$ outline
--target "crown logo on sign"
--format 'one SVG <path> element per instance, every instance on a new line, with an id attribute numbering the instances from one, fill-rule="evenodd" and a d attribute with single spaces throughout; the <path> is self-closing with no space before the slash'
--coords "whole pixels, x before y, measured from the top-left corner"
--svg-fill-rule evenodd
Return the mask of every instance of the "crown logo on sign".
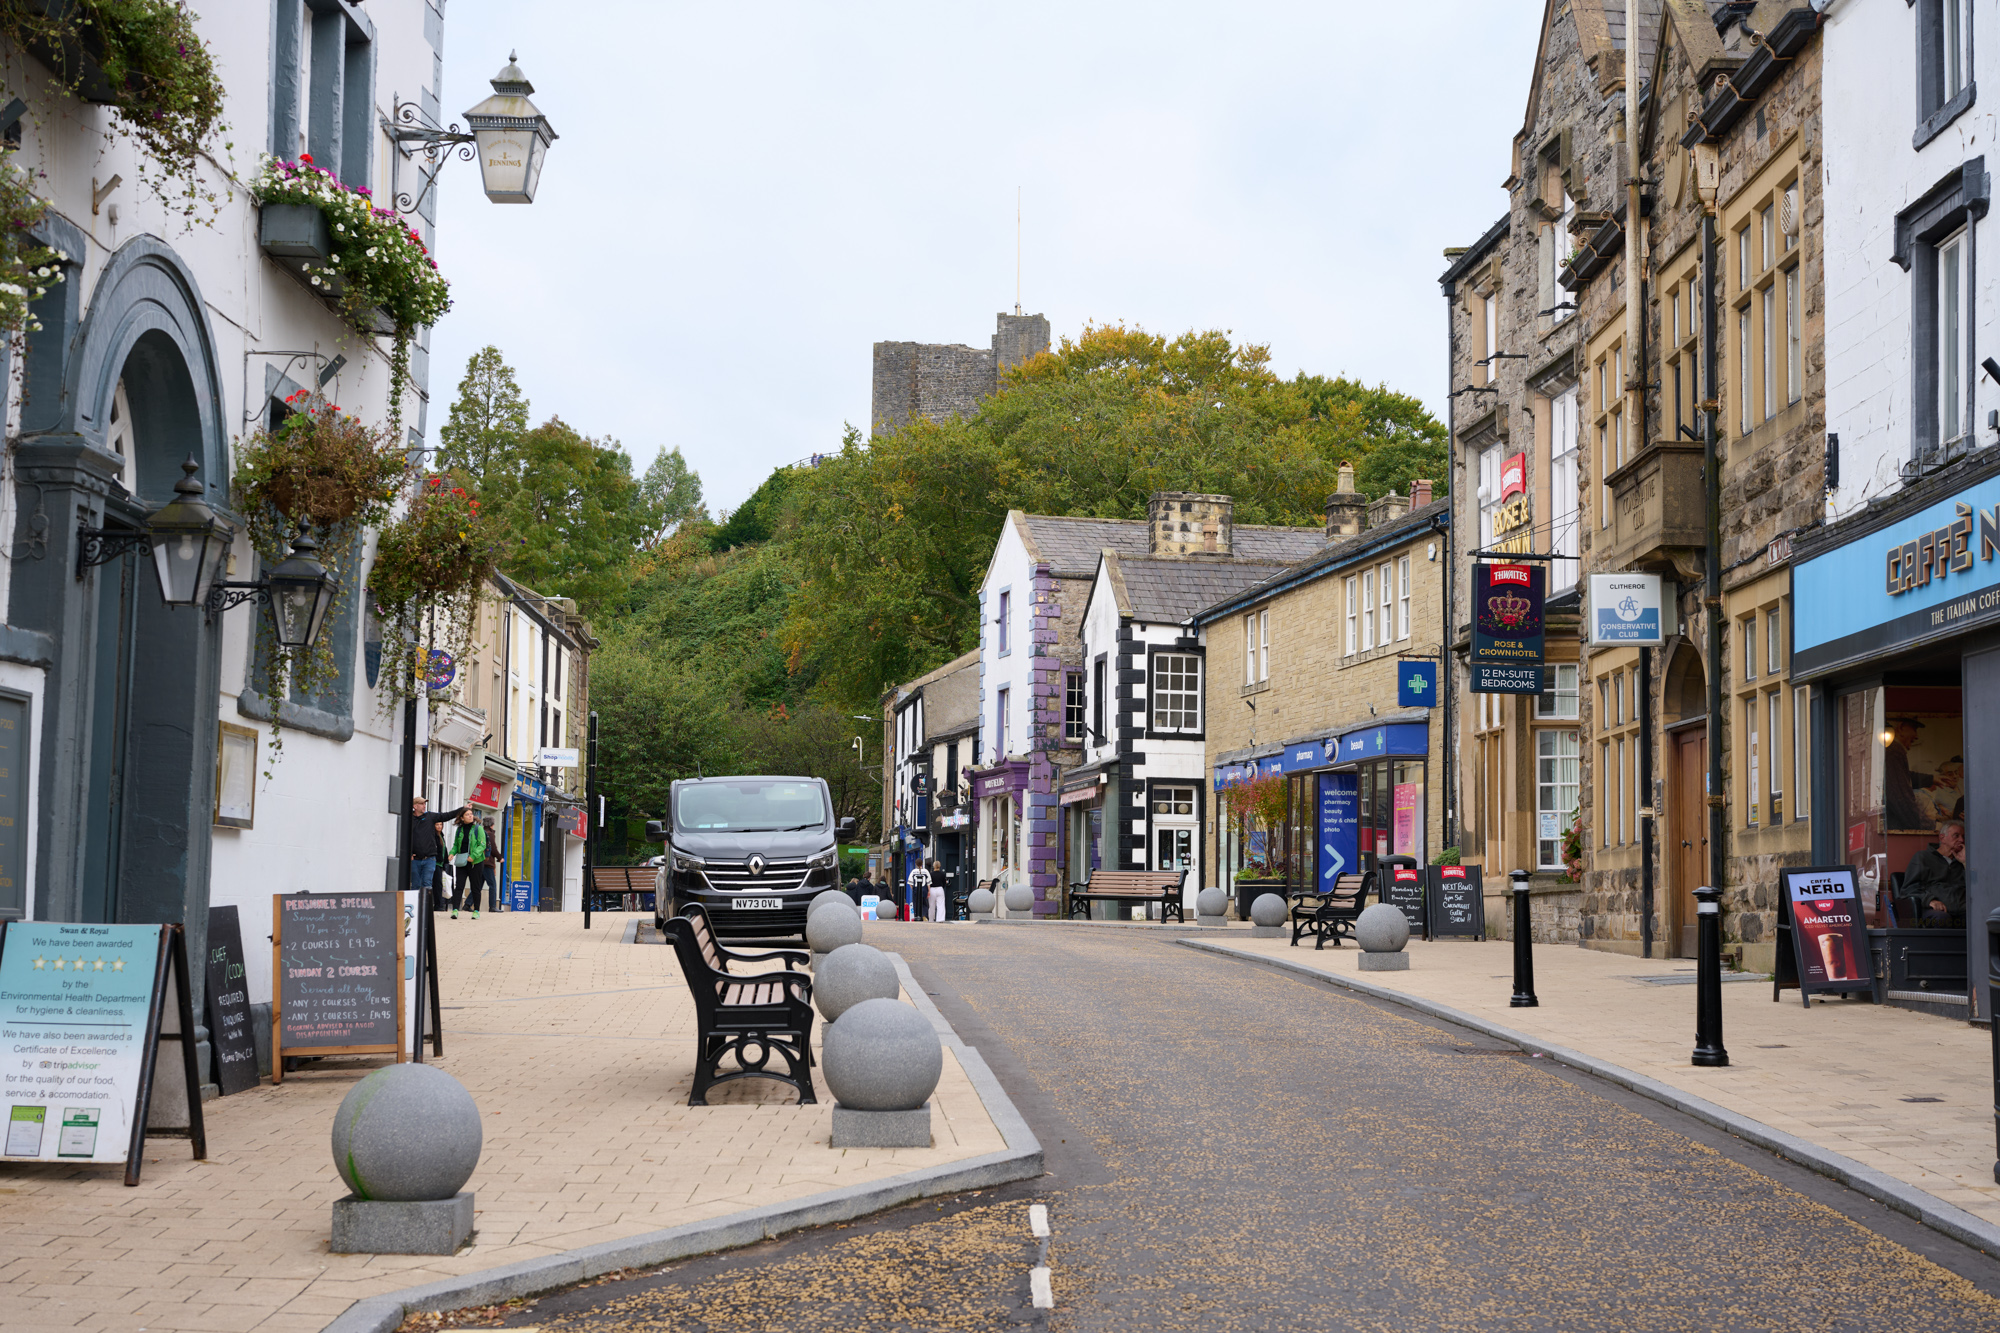
<path id="1" fill-rule="evenodd" d="M 1511 629 L 1527 624 L 1534 606 L 1530 599 L 1512 593 L 1489 598 L 1488 605 L 1490 612 L 1500 625 Z"/>

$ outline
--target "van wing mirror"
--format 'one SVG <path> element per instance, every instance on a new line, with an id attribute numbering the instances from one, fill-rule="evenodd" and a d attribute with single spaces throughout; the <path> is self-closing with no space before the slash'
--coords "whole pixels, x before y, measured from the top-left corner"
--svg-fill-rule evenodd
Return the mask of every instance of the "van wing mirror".
<path id="1" fill-rule="evenodd" d="M 836 827 L 836 837 L 841 840 L 849 840 L 854 836 L 858 825 L 856 817 L 844 817 L 838 820 Z"/>
<path id="2" fill-rule="evenodd" d="M 663 821 L 655 820 L 648 820 L 645 826 L 646 836 L 649 841 L 656 841 L 664 843 L 667 839 L 667 831 Z"/>

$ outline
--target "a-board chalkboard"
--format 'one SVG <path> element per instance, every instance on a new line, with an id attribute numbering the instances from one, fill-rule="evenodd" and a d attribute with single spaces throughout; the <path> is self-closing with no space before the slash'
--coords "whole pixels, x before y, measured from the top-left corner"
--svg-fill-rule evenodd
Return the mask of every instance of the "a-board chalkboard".
<path id="1" fill-rule="evenodd" d="M 1484 940 L 1484 906 L 1481 866 L 1433 866 L 1428 868 L 1429 922 L 1431 938 L 1459 937 Z"/>
<path id="2" fill-rule="evenodd" d="M 259 1084 L 238 910 L 234 905 L 211 906 L 208 920 L 205 1001 L 215 1078 L 223 1096 L 253 1088 Z"/>
<path id="3" fill-rule="evenodd" d="M 274 1083 L 282 1080 L 284 1055 L 393 1053 L 403 1061 L 403 926 L 401 893 L 385 891 L 370 893 L 273 895 L 274 996 L 272 1058 Z"/>
<path id="4" fill-rule="evenodd" d="M 1853 866 L 1825 866 L 1781 869 L 1780 908 L 1773 985 L 1774 1003 L 1782 990 L 1797 987 L 1807 1008 L 1813 994 L 1873 990 L 1872 959 Z"/>
<path id="5" fill-rule="evenodd" d="M 1380 901 L 1398 907 L 1409 921 L 1412 934 L 1429 939 L 1425 878 L 1421 868 L 1383 864 L 1377 869 Z"/>

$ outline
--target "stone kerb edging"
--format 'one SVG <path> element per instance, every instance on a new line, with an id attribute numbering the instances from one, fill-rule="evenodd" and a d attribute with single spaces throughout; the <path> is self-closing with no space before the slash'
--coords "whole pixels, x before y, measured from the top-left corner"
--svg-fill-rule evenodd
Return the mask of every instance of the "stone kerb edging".
<path id="1" fill-rule="evenodd" d="M 1006 1144 L 1006 1150 L 877 1181 L 819 1193 L 804 1198 L 510 1264 L 361 1299 L 325 1326 L 324 1333 L 392 1333 L 410 1312 L 458 1309 L 535 1295 L 623 1268 L 642 1268 L 750 1244 L 803 1228 L 854 1219 L 917 1199 L 1033 1178 L 1043 1173 L 1043 1151 L 1039 1141 L 976 1049 L 963 1043 L 896 953 L 891 955 L 907 997 L 952 1050 Z"/>
<path id="2" fill-rule="evenodd" d="M 1961 1243 L 2000 1257 L 2000 1228 L 1921 1189 L 1833 1151 L 1616 1064 L 1525 1034 L 1442 1004 L 1367 981 L 1216 942 L 1184 939 L 1174 941 L 1181 946 L 1269 967 L 1390 1002 L 1447 1021 L 1593 1075 L 1675 1109 L 1846 1186 Z"/>

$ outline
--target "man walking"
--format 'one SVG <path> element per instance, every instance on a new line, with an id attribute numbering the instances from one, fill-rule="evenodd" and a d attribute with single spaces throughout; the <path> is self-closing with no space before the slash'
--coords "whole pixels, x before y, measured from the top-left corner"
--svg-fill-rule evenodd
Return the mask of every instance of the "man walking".
<path id="1" fill-rule="evenodd" d="M 466 808 L 435 815 L 427 813 L 427 798 L 420 795 L 414 797 L 409 835 L 410 889 L 427 895 L 434 906 L 443 906 L 435 901 L 438 861 L 442 845 L 440 825 L 460 817 Z"/>
<path id="2" fill-rule="evenodd" d="M 921 919 L 932 888 L 932 876 L 925 863 L 919 859 L 909 873 L 906 880 L 907 889 L 908 915 L 906 919 L 914 921 Z"/>

